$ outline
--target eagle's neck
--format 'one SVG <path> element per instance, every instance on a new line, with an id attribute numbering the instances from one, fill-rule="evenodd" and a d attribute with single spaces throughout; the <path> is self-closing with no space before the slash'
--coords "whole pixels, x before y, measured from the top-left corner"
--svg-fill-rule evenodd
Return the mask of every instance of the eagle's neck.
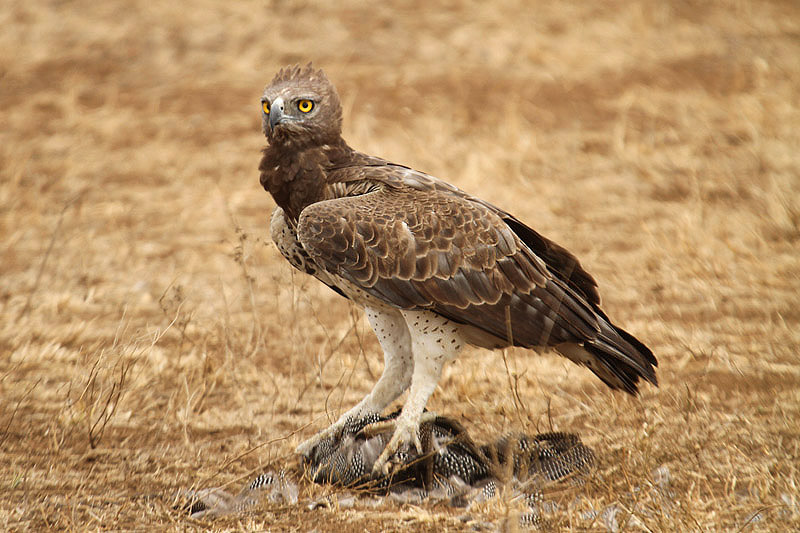
<path id="1" fill-rule="evenodd" d="M 328 170 L 341 164 L 351 158 L 354 151 L 340 138 L 333 143 L 300 148 L 287 144 L 271 144 L 264 149 L 259 167 L 261 184 L 273 197 L 276 202 L 284 211 L 290 220 L 296 221 L 301 211 L 310 204 L 326 199 Z"/>

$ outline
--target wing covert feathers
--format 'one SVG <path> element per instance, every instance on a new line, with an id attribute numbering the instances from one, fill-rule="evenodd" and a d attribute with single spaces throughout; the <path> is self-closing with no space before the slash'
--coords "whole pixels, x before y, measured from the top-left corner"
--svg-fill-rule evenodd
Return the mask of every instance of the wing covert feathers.
<path id="1" fill-rule="evenodd" d="M 444 183 L 401 167 L 385 166 L 359 169 L 361 179 L 380 171 L 383 177 L 364 194 L 318 202 L 303 209 L 298 222 L 298 238 L 311 258 L 329 273 L 342 278 L 372 296 L 396 308 L 427 308 L 461 324 L 467 324 L 509 344 L 533 348 L 577 343 L 596 359 L 593 366 L 581 360 L 610 386 L 634 393 L 639 375 L 655 384 L 654 356 L 642 343 L 613 325 L 600 310 L 595 282 L 570 253 L 539 235 L 513 217 Z"/>

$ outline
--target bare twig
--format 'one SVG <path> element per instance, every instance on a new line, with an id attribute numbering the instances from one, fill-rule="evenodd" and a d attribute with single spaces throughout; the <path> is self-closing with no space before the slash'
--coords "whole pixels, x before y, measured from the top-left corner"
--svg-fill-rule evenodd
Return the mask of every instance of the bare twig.
<path id="1" fill-rule="evenodd" d="M 307 428 L 311 423 L 298 427 L 298 428 L 284 435 L 277 437 L 256 445 L 227 460 L 212 474 L 207 476 L 196 484 L 195 486 L 203 487 L 225 471 L 227 467 L 258 450 L 262 448 L 271 446 L 273 444 L 287 440 Z M 218 487 L 223 488 L 245 477 L 250 475 L 250 473 L 233 479 Z M 286 456 L 294 455 L 294 451 Z"/>
<path id="2" fill-rule="evenodd" d="M 345 332 L 336 344 L 331 348 L 329 353 L 324 360 L 320 362 L 318 370 L 319 370 L 319 374 L 312 377 L 307 380 L 301 389 L 298 395 L 296 402 L 299 403 L 314 381 L 319 378 L 321 381 L 321 373 L 322 371 L 330 360 L 337 352 L 348 336 L 356 327 L 356 323 L 353 323 L 349 329 Z"/>
<path id="3" fill-rule="evenodd" d="M 523 405 L 518 390 L 518 381 L 515 387 L 515 378 L 513 378 L 508 364 L 507 349 L 505 348 L 501 350 L 502 356 L 508 381 L 509 388 L 512 394 L 512 398 L 517 416 L 520 425 L 525 425 L 522 417 Z M 505 316 L 508 342 L 513 348 L 513 335 L 511 322 L 510 307 L 506 305 L 505 310 Z"/>
<path id="4" fill-rule="evenodd" d="M 234 249 L 234 259 L 239 265 L 248 291 L 248 295 L 252 320 L 248 348 L 251 356 L 255 353 L 263 338 L 263 333 L 257 310 L 255 296 L 255 290 L 253 284 L 254 278 L 249 272 L 247 265 L 245 253 L 245 242 L 248 237 L 247 233 L 241 228 L 232 211 L 226 197 L 216 184 L 220 193 L 225 211 L 233 227 L 238 239 L 238 243 Z"/>
<path id="5" fill-rule="evenodd" d="M 102 409 L 97 419 L 91 424 L 91 419 L 87 419 L 90 424 L 88 430 L 90 445 L 92 449 L 96 448 L 102 438 L 106 427 L 108 423 L 115 414 L 123 395 L 128 373 L 134 362 L 122 362 L 119 366 L 119 378 L 112 383 L 111 388 L 107 395 Z M 91 382 L 94 383 L 94 379 L 90 378 Z"/>
<path id="6" fill-rule="evenodd" d="M 0 438 L 0 445 L 1 447 L 7 438 L 8 432 L 15 417 L 18 411 L 20 406 L 27 396 L 29 396 L 36 387 L 43 380 L 40 378 L 26 391 L 23 394 L 16 404 L 14 409 L 3 431 L 2 438 Z"/>
<path id="7" fill-rule="evenodd" d="M 751 514 L 747 521 L 738 529 L 737 528 L 736 533 L 740 533 L 745 530 L 748 526 L 759 518 L 764 512 L 772 509 L 785 507 L 785 505 L 769 505 L 761 507 Z"/>
<path id="8" fill-rule="evenodd" d="M 55 243 L 59 234 L 67 209 L 70 207 L 86 193 L 83 189 L 71 199 L 65 203 L 60 213 L 55 227 L 53 231 L 47 248 L 40 264 L 35 281 L 27 298 L 25 304 L 17 316 L 18 319 L 27 314 L 30 310 L 32 299 L 40 284 L 45 267 L 52 252 Z"/>

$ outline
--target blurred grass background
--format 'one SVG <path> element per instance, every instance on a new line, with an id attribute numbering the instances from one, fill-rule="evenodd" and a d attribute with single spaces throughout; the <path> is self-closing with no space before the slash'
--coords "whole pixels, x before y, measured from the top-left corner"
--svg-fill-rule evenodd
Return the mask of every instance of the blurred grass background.
<path id="1" fill-rule="evenodd" d="M 261 90 L 282 65 L 315 61 L 339 88 L 345 110 L 345 137 L 353 147 L 431 173 L 501 206 L 577 254 L 598 280 L 608 314 L 655 349 L 661 386 L 633 400 L 608 391 L 588 373 L 560 358 L 509 350 L 510 377 L 496 353 L 470 349 L 448 368 L 428 407 L 466 423 L 479 440 L 504 431 L 574 430 L 601 455 L 597 480 L 588 486 L 583 507 L 614 510 L 619 530 L 680 531 L 709 530 L 776 531 L 800 528 L 800 428 L 800 251 L 800 6 L 793 1 L 411 2 L 197 2 L 181 3 L 7 0 L 0 11 L 0 410 L 0 525 L 5 530 L 190 529 L 461 530 L 463 511 L 432 505 L 420 508 L 390 503 L 341 512 L 264 506 L 254 515 L 195 523 L 170 507 L 177 489 L 239 483 L 252 472 L 291 461 L 292 447 L 368 392 L 382 366 L 378 345 L 359 312 L 317 282 L 291 271 L 269 241 L 267 223 L 274 204 L 258 183 Z M 613 529 L 614 522 L 563 507 L 554 524 L 566 529 Z M 662 501 L 643 495 L 661 466 L 670 471 L 672 500 Z M 501 524 L 511 505 L 502 501 L 475 519 Z M 509 376 L 524 403 L 515 407 Z M 304 486 L 311 495 L 330 489 Z"/>

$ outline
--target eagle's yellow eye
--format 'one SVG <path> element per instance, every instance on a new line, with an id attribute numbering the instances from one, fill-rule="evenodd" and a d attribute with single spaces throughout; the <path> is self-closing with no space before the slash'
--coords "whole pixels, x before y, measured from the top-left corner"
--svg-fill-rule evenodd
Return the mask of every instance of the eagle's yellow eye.
<path id="1" fill-rule="evenodd" d="M 269 114 L 270 112 L 270 103 L 267 101 L 263 101 L 262 104 L 262 109 L 265 114 Z"/>
<path id="2" fill-rule="evenodd" d="M 300 111 L 304 113 L 308 113 L 309 112 L 313 109 L 314 103 L 310 100 L 307 99 L 303 99 L 298 101 L 297 106 Z"/>

